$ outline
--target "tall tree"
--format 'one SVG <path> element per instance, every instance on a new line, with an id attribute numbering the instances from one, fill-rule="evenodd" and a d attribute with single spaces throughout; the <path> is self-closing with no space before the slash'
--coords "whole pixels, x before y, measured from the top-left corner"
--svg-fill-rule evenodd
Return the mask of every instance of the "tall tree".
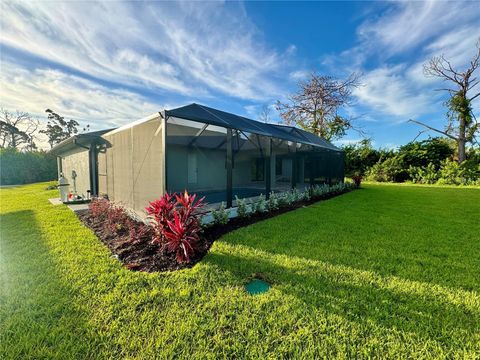
<path id="1" fill-rule="evenodd" d="M 409 121 L 420 125 L 428 129 L 444 135 L 456 141 L 458 152 L 458 162 L 461 163 L 466 159 L 466 143 L 477 143 L 476 136 L 480 125 L 475 118 L 472 107 L 472 101 L 480 95 L 474 88 L 480 83 L 475 74 L 480 65 L 480 38 L 476 45 L 476 52 L 466 69 L 462 70 L 454 69 L 451 63 L 443 55 L 433 57 L 428 63 L 424 65 L 424 72 L 426 76 L 437 77 L 449 84 L 446 88 L 438 89 L 449 93 L 449 98 L 445 103 L 448 109 L 447 116 L 447 124 L 444 130 L 437 129 L 429 125 L 419 121 L 411 119 Z"/>
<path id="2" fill-rule="evenodd" d="M 33 118 L 29 113 L 25 112 L 17 111 L 14 113 L 2 108 L 0 110 L 0 148 L 15 148 L 19 150 L 32 150 L 36 148 L 35 139 L 35 134 L 39 126 L 39 121 Z"/>
<path id="3" fill-rule="evenodd" d="M 353 120 L 339 115 L 339 109 L 351 103 L 353 90 L 360 86 L 360 74 L 353 73 L 345 79 L 341 80 L 328 76 L 320 75 L 316 73 L 311 73 L 308 79 L 298 83 L 298 91 L 288 97 L 288 101 L 284 103 L 278 100 L 275 107 L 279 112 L 284 122 L 289 125 L 294 123 L 302 128 L 326 139 L 330 140 L 342 137 L 348 129 L 356 129 L 353 124 Z"/>
<path id="4" fill-rule="evenodd" d="M 46 129 L 39 131 L 45 134 L 48 138 L 48 142 L 51 147 L 72 136 L 78 133 L 78 129 L 79 123 L 73 119 L 67 120 L 62 116 L 47 108 L 46 112 L 48 115 L 48 121 Z"/>

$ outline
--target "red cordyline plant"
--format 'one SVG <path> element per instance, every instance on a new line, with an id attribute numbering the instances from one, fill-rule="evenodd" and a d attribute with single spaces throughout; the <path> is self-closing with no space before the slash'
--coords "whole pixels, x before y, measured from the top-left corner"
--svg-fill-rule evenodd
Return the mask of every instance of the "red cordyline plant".
<path id="1" fill-rule="evenodd" d="M 176 194 L 171 195 L 167 193 L 159 199 L 150 203 L 146 209 L 147 213 L 154 219 L 156 225 L 154 242 L 162 244 L 165 244 L 167 251 L 175 252 L 178 263 L 189 262 L 192 256 L 198 248 L 199 234 L 201 230 L 200 220 L 196 213 L 198 209 L 205 205 L 204 198 L 197 200 L 195 194 L 191 195 L 186 191 L 180 195 Z"/>

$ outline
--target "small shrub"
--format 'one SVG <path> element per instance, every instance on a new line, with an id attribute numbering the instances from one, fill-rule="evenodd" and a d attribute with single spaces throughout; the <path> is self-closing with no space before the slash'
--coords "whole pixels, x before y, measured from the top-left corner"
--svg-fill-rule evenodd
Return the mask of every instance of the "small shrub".
<path id="1" fill-rule="evenodd" d="M 92 217 L 97 221 L 102 221 L 106 219 L 110 206 L 110 202 L 107 200 L 103 198 L 93 198 L 89 205 L 89 210 L 91 217 Z"/>
<path id="2" fill-rule="evenodd" d="M 302 193 L 303 199 L 304 201 L 308 201 L 307 202 L 311 200 L 311 195 L 309 189 L 305 189 Z"/>
<path id="3" fill-rule="evenodd" d="M 270 192 L 269 198 L 267 201 L 267 207 L 268 211 L 273 211 L 278 209 L 279 208 L 279 204 L 278 195 L 272 191 L 273 192 Z"/>
<path id="4" fill-rule="evenodd" d="M 298 190 L 297 188 L 293 188 L 291 191 L 292 195 L 292 198 L 293 202 L 297 202 L 303 200 L 304 198 L 304 197 L 303 193 Z"/>
<path id="5" fill-rule="evenodd" d="M 153 228 L 150 226 L 145 224 L 139 223 L 141 224 L 136 224 L 132 221 L 130 224 L 129 229 L 129 234 L 130 242 L 135 243 L 142 241 L 144 239 L 152 239 L 154 235 Z"/>
<path id="6" fill-rule="evenodd" d="M 213 218 L 213 223 L 216 224 L 221 225 L 225 225 L 228 223 L 229 219 L 229 214 L 227 210 L 226 211 L 224 202 L 222 202 L 219 208 L 214 210 L 213 209 L 211 213 Z"/>
<path id="7" fill-rule="evenodd" d="M 267 212 L 267 204 L 265 198 L 265 197 L 262 193 L 258 198 L 258 200 L 252 204 L 252 212 L 255 213 L 262 213 Z"/>
<path id="8" fill-rule="evenodd" d="M 248 217 L 249 215 L 247 201 L 246 199 L 239 199 L 238 196 L 235 196 L 236 200 L 237 208 L 237 213 L 238 217 L 243 218 Z"/>
<path id="9" fill-rule="evenodd" d="M 107 226 L 110 232 L 117 234 L 121 233 L 127 229 L 131 219 L 123 208 L 119 206 L 110 206 L 107 211 Z"/>
<path id="10" fill-rule="evenodd" d="M 279 195 L 278 196 L 278 204 L 279 208 L 285 207 L 289 205 L 288 200 L 288 193 L 283 193 Z"/>

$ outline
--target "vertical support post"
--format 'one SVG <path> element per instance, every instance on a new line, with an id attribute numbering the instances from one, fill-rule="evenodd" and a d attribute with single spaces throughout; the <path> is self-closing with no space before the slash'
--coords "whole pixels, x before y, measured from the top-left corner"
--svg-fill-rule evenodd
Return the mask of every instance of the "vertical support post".
<path id="1" fill-rule="evenodd" d="M 294 143 L 294 149 L 292 153 L 292 172 L 291 185 L 292 189 L 296 187 L 297 177 L 298 168 L 297 151 L 297 145 L 298 144 Z"/>
<path id="2" fill-rule="evenodd" d="M 233 174 L 233 152 L 232 133 L 232 129 L 228 128 L 227 130 L 226 149 L 226 155 L 227 185 L 227 189 L 226 193 L 227 197 L 227 208 L 232 207 L 233 189 L 232 183 L 233 181 L 232 172 Z"/>
<path id="3" fill-rule="evenodd" d="M 265 155 L 265 171 L 266 193 L 266 199 L 270 199 L 269 198 L 271 191 L 271 178 L 272 156 L 272 139 L 268 137 L 267 144 Z"/>
<path id="4" fill-rule="evenodd" d="M 90 147 L 89 150 L 89 157 L 90 187 L 91 195 L 94 196 L 98 196 L 98 153 L 96 147 L 97 146 L 96 142 L 93 142 Z"/>
<path id="5" fill-rule="evenodd" d="M 57 166 L 58 178 L 59 178 L 61 173 L 63 172 L 62 159 L 60 156 L 57 156 Z"/>
<path id="6" fill-rule="evenodd" d="M 310 174 L 310 185 L 313 186 L 314 186 L 314 173 L 316 169 L 315 156 L 314 158 L 313 154 L 309 154 L 310 162 L 310 170 L 309 168 Z"/>

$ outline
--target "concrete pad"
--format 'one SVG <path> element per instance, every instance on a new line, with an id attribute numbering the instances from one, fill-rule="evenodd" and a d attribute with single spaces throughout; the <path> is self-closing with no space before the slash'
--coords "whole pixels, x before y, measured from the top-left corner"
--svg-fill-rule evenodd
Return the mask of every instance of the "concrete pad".
<path id="1" fill-rule="evenodd" d="M 72 210 L 72 211 L 76 212 L 81 211 L 88 210 L 89 206 L 89 204 L 88 203 L 84 204 L 70 204 L 66 206 Z"/>
<path id="2" fill-rule="evenodd" d="M 83 204 L 64 204 L 70 209 L 75 212 L 86 210 L 89 208 L 89 204 L 87 203 Z M 60 199 L 61 198 L 51 198 L 53 199 L 49 199 L 49 202 L 54 205 L 61 205 L 63 204 Z"/>
<path id="3" fill-rule="evenodd" d="M 63 204 L 60 199 L 61 198 L 50 198 L 52 199 L 48 199 L 51 204 L 55 205 L 59 205 Z"/>

